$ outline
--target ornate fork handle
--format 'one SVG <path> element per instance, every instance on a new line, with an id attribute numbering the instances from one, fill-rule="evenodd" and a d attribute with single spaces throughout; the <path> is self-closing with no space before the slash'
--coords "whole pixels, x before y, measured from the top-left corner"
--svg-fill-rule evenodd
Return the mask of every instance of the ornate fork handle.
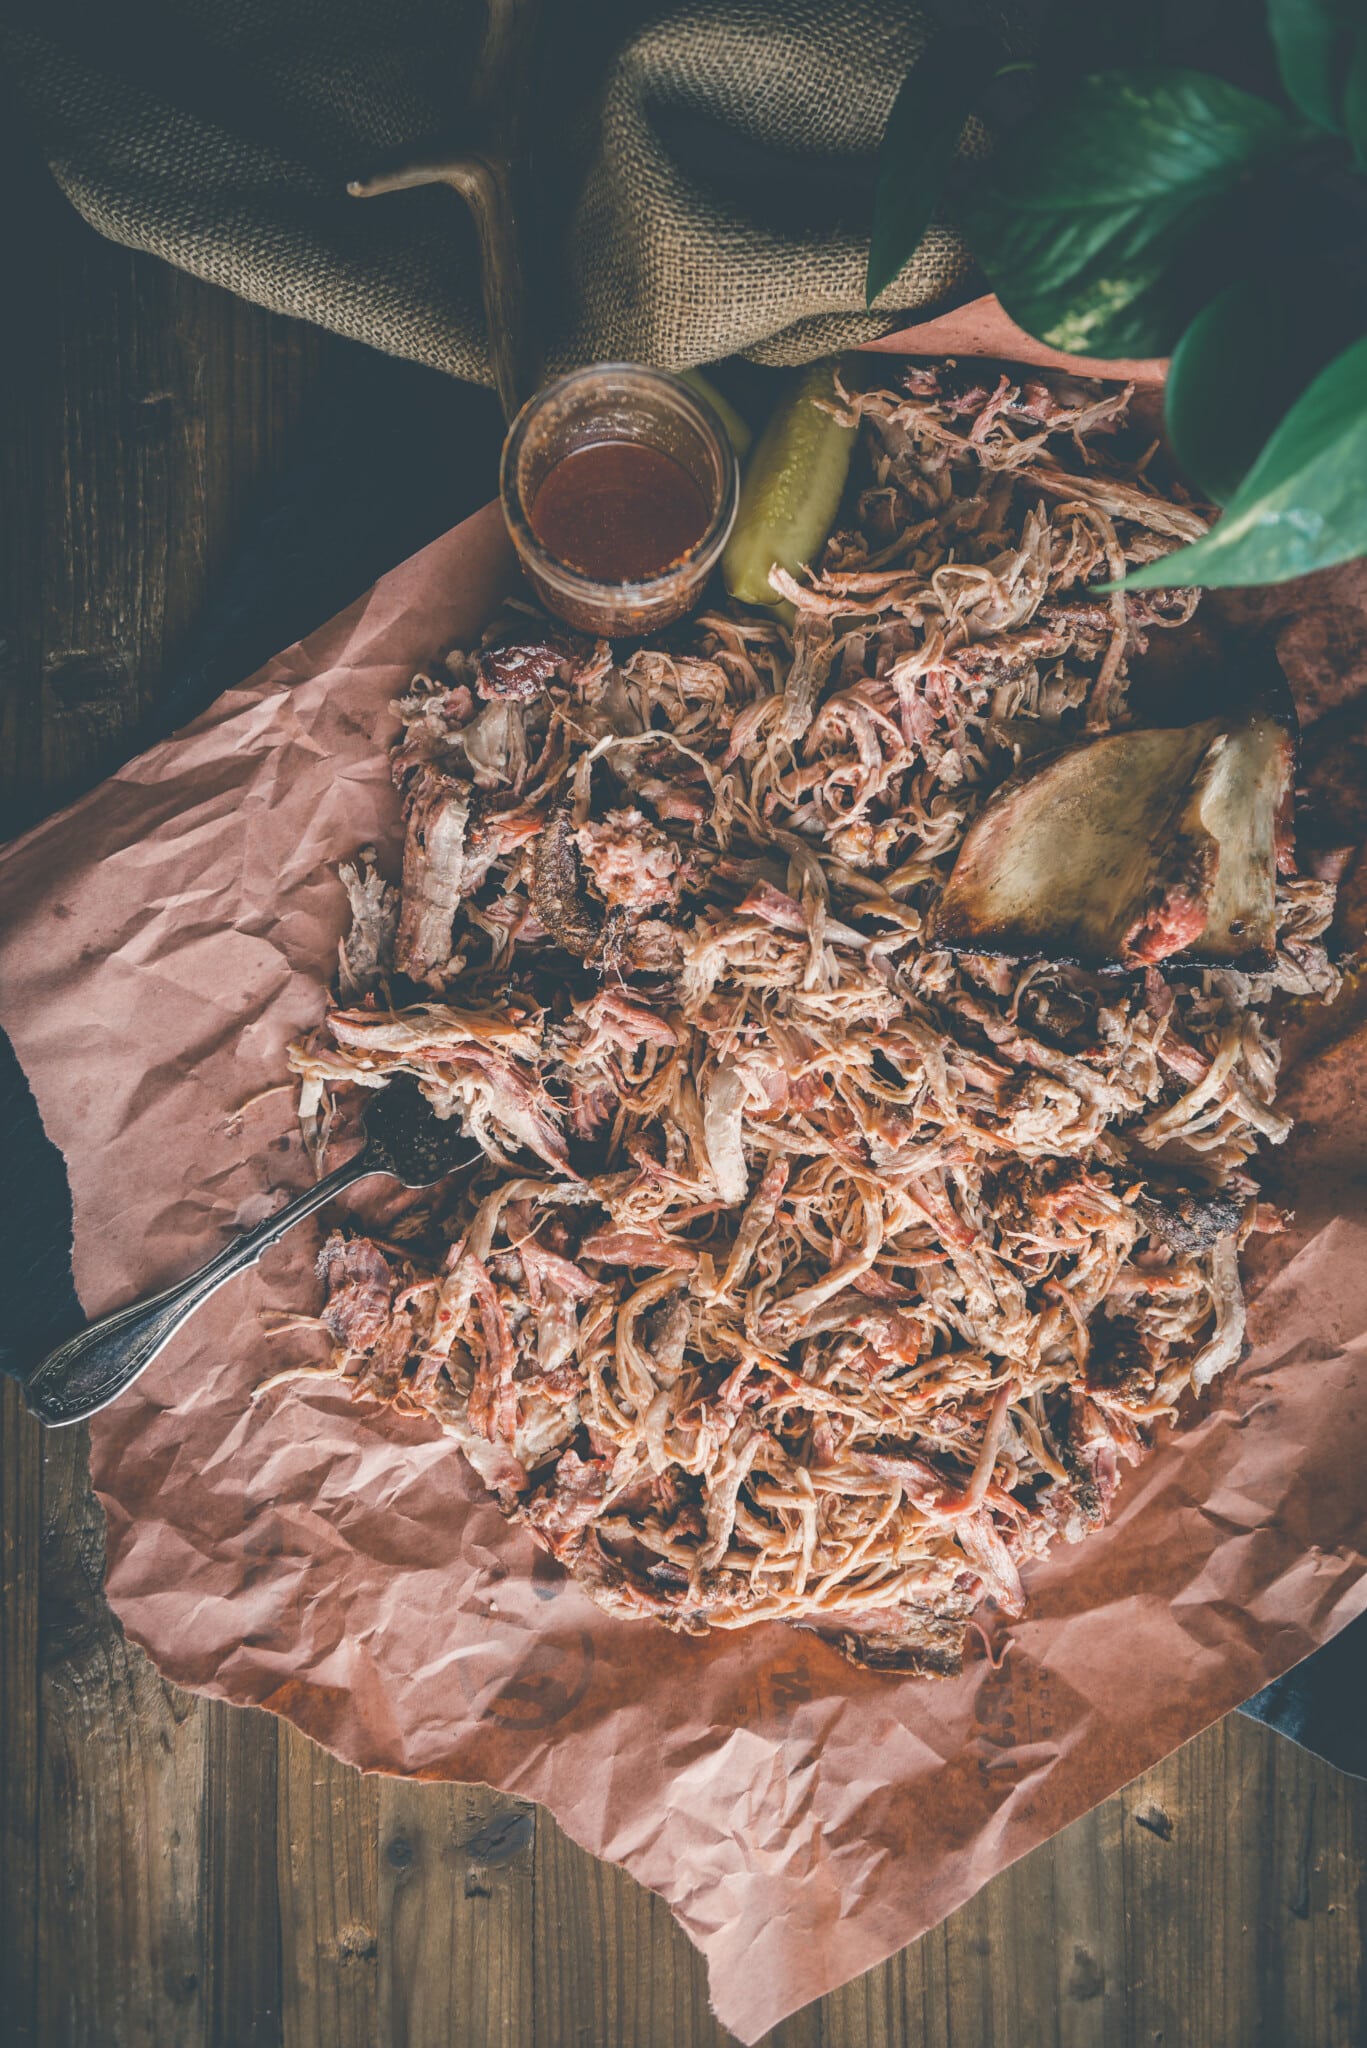
<path id="1" fill-rule="evenodd" d="M 375 1169 L 364 1150 L 253 1229 L 230 1242 L 194 1274 L 152 1296 L 119 1308 L 92 1322 L 54 1350 L 35 1367 L 24 1383 L 25 1399 L 32 1413 L 50 1427 L 80 1422 L 105 1407 L 137 1379 L 186 1320 L 229 1279 L 256 1264 L 262 1254 L 296 1224 Z"/>

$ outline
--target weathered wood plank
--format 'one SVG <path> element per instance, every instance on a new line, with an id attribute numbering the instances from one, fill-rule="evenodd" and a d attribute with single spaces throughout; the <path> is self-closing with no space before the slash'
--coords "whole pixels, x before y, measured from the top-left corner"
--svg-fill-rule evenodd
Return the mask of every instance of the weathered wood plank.
<path id="1" fill-rule="evenodd" d="M 1037 2012 L 1057 2007 L 1059 2048 L 1090 2048 L 1093 2041 L 1121 2039 L 1127 1996 L 1124 1971 L 1124 1900 L 1119 1878 L 1123 1808 L 1113 1799 L 1069 1828 L 1045 1849 L 1038 1862 L 1048 1862 L 1055 1939 L 1052 1944 L 1030 1940 L 1031 1927 L 1037 1925 L 1041 1903 L 1030 1859 L 1007 1873 L 1001 1895 L 1010 1901 L 1001 1936 L 1018 1958 L 1018 1970 L 1030 1966 L 1029 1986 Z M 1052 1949 L 1052 1978 L 1044 1973 Z"/>
<path id="2" fill-rule="evenodd" d="M 1234 1715 L 993 1881 L 977 1898 L 885 1966 L 821 2003 L 821 2048 L 890 2048 L 907 2040 L 929 2048 L 1151 2048 L 1156 2044 L 1200 2042 L 1203 2048 L 1276 2048 L 1304 2042 L 1335 2048 L 1363 2039 L 1361 1961 L 1367 1788 Z"/>
<path id="3" fill-rule="evenodd" d="M 38 2037 L 43 2042 L 195 2043 L 207 2039 L 208 1995 L 202 1890 L 204 1731 L 195 1704 L 174 1694 L 124 1640 L 102 1598 L 104 1520 L 87 1484 L 85 1431 L 68 1431 L 43 1441 L 40 1582 L 39 1904 Z M 138 713 L 140 672 L 151 681 L 158 670 L 161 559 L 135 565 L 138 490 L 158 495 L 156 464 L 131 467 L 128 404 L 134 393 L 134 336 L 144 307 L 132 259 L 81 236 L 63 287 L 38 316 L 50 326 L 45 360 L 35 366 L 29 398 L 42 412 L 35 439 L 43 540 L 42 574 L 21 605 L 41 644 L 41 781 L 54 790 L 96 773 Z"/>
<path id="4" fill-rule="evenodd" d="M 275 1897 L 275 1729 L 175 1693 L 123 1639 L 102 1597 L 103 1522 L 86 1483 L 83 1433 L 51 1437 L 41 1449 L 43 1542 L 39 1542 L 38 1433 L 7 1413 L 4 1527 L 17 1589 L 5 1612 L 6 1811 L 9 1924 L 6 2036 L 60 2042 L 272 2043 L 280 2038 L 279 1921 Z M 33 271 L 21 336 L 23 405 L 6 411 L 6 502 L 26 515 L 6 522 L 0 634 L 8 650 L 3 726 L 7 794 L 31 814 L 93 779 L 121 755 L 161 684 L 169 642 L 194 615 L 247 492 L 278 459 L 316 356 L 317 338 L 97 240 L 37 178 L 14 205 L 51 221 L 57 278 Z M 30 1654 L 41 1627 L 43 1670 Z"/>
<path id="5" fill-rule="evenodd" d="M 532 1805 L 477 1786 L 428 1785 L 385 1779 L 380 1787 L 379 1968 L 380 2039 L 418 2048 L 524 2048 L 533 2038 L 532 1926 L 534 1845 L 539 1815 Z"/>
<path id="6" fill-rule="evenodd" d="M 1269 1830 L 1263 1829 L 1268 1849 L 1260 1871 L 1256 1999 L 1266 2042 L 1309 2039 L 1330 2048 L 1347 2048 L 1367 2036 L 1362 1985 L 1362 1921 L 1367 1908 L 1367 1802 L 1360 1787 L 1348 1788 L 1338 1775 L 1291 1746 L 1239 1724 L 1223 1731 L 1227 1747 L 1253 1742 L 1266 1749 Z"/>
<path id="7" fill-rule="evenodd" d="M 1364 1849 L 1367 1845 L 1367 1789 L 1240 1717 L 1231 1717 L 1138 1781 L 1117 1802 L 1126 1812 L 1122 1852 L 1130 1992 L 1129 2039 L 1145 2043 L 1157 2035 L 1251 2045 L 1306 2041 L 1332 2048 L 1362 2039 L 1361 1924 Z"/>
<path id="8" fill-rule="evenodd" d="M 337 1762 L 287 1723 L 280 1722 L 277 1737 L 279 1798 L 277 1842 L 284 2048 L 373 2048 L 380 2038 L 378 2014 L 379 1887 L 377 1853 L 379 1818 L 379 1782 Z"/>
<path id="9" fill-rule="evenodd" d="M 207 2022 L 209 2041 L 239 2048 L 278 2048 L 283 2039 L 280 1895 L 277 1882 L 277 1743 L 275 1722 L 261 1711 L 241 1711 L 211 1700 L 200 1704 L 204 1740 L 203 1851 L 204 1948 L 209 1987 Z"/>
<path id="10" fill-rule="evenodd" d="M 534 1968 L 535 2048 L 598 2048 L 599 2043 L 639 2044 L 639 2048 L 721 2048 L 733 2038 L 716 2020 L 709 2007 L 705 1965 L 660 1898 L 641 1887 L 621 1869 L 597 1861 L 573 1844 L 544 1813 L 537 1834 Z M 812 2006 L 764 2036 L 763 2048 L 819 2048 L 823 2042 L 821 2010 Z"/>
<path id="11" fill-rule="evenodd" d="M 534 1957 L 536 2048 L 594 2048 L 603 2041 L 636 2041 L 666 2048 L 685 2042 L 708 2048 L 729 2038 L 709 2013 L 704 1966 L 662 1903 L 619 1871 L 592 1861 L 544 1814 L 538 1836 Z"/>
<path id="12" fill-rule="evenodd" d="M 1127 1817 L 1122 1841 L 1123 1879 L 1130 1923 L 1127 1944 L 1133 2037 L 1181 2026 L 1182 2037 L 1257 2041 L 1248 1877 L 1270 1791 L 1266 1759 L 1256 1741 L 1242 1750 L 1243 1772 L 1236 1770 L 1222 1730 L 1212 1730 L 1129 1788 L 1122 1801 Z"/>
<path id="13" fill-rule="evenodd" d="M 37 1426 L 24 1414 L 17 1384 L 8 1380 L 0 1384 L 0 1633 L 0 1923 L 6 1931 L 0 1945 L 0 2025 L 13 2048 L 38 2048 L 36 1997 L 38 1945 L 38 1754 L 39 1556 L 41 1532 L 40 1464 Z"/>
<path id="14" fill-rule="evenodd" d="M 44 1443 L 39 1788 L 39 1949 L 37 2039 L 71 2048 L 100 2048 L 112 2041 L 138 2048 L 187 2048 L 208 2038 L 202 1892 L 204 1729 L 196 1704 L 165 1684 L 123 1637 L 102 1597 L 104 1519 L 88 1485 L 84 1429 L 53 1433 Z"/>

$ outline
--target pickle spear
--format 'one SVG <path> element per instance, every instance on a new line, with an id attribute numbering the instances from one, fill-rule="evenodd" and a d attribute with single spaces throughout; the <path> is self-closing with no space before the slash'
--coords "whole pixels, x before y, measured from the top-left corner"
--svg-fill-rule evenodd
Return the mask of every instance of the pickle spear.
<path id="1" fill-rule="evenodd" d="M 723 574 L 729 594 L 744 603 L 772 606 L 779 601 L 769 573 L 776 564 L 793 574 L 816 557 L 832 527 L 848 475 L 856 429 L 840 424 L 816 402 L 835 398 L 835 359 L 825 359 L 802 370 L 769 420 L 743 474 L 737 519 L 723 557 Z"/>
<path id="2" fill-rule="evenodd" d="M 683 379 L 713 408 L 730 441 L 737 459 L 743 462 L 751 447 L 753 436 L 750 426 L 736 409 L 700 369 L 686 369 L 680 373 Z"/>

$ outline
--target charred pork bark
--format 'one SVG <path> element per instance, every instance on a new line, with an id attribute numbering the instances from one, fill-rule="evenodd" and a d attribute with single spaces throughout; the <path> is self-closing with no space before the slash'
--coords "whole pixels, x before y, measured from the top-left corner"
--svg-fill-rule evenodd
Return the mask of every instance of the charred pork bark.
<path id="1" fill-rule="evenodd" d="M 1133 969 L 1171 957 L 1253 971 L 1270 967 L 1276 952 L 1277 823 L 1292 778 L 1293 742 L 1288 721 L 1270 711 L 1256 710 L 1234 722 L 1213 719 L 1185 728 L 1113 733 L 1069 748 L 1007 781 L 970 826 L 934 920 L 935 938 L 958 951 L 1076 961 L 1088 967 Z"/>

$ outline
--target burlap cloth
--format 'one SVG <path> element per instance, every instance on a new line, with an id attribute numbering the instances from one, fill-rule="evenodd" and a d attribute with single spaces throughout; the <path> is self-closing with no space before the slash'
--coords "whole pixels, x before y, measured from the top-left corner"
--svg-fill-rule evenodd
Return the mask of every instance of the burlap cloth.
<path id="1" fill-rule="evenodd" d="M 680 367 L 741 352 L 768 363 L 791 363 L 884 334 L 900 315 L 943 306 L 968 279 L 971 261 L 951 226 L 937 222 L 872 315 L 864 310 L 863 286 L 879 139 L 897 89 L 933 25 L 927 9 L 890 0 L 761 0 L 663 9 L 637 0 L 546 0 L 537 100 L 538 180 L 548 228 L 539 292 L 549 369 L 612 356 Z M 477 0 L 0 0 L 0 51 L 63 191 L 94 228 L 262 304 L 468 379 L 489 381 L 474 236 L 461 200 L 442 187 L 353 200 L 344 185 L 388 152 L 440 136 L 459 149 L 464 96 L 485 15 Z M 986 139 L 971 127 L 965 150 Z"/>

